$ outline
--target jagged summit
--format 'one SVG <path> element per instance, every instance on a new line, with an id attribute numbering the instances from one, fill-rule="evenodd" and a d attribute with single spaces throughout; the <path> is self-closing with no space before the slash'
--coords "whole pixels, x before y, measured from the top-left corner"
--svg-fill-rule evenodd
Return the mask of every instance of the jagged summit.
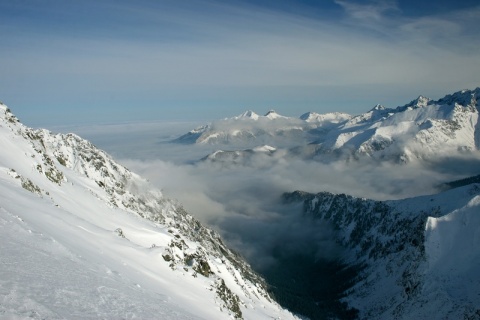
<path id="1" fill-rule="evenodd" d="M 438 100 L 433 100 L 429 98 L 422 95 L 405 105 L 394 108 L 387 108 L 379 104 L 370 110 L 372 111 L 376 110 L 378 111 L 387 110 L 393 112 L 403 112 L 410 108 L 414 109 L 427 107 L 429 105 L 452 105 L 457 104 L 465 107 L 472 106 L 476 106 L 478 99 L 480 96 L 480 88 L 477 88 L 473 90 L 467 90 L 467 89 L 456 92 L 452 94 L 449 94 L 442 98 Z"/>
<path id="2" fill-rule="evenodd" d="M 421 95 L 418 98 L 412 101 L 407 105 L 410 106 L 414 108 L 417 108 L 426 107 L 431 100 L 431 99 L 428 98 Z"/>
<path id="3" fill-rule="evenodd" d="M 477 102 L 480 95 L 480 88 L 477 88 L 473 90 L 467 90 L 467 89 L 455 92 L 456 93 L 446 95 L 446 96 L 438 100 L 433 100 L 429 98 L 425 97 L 421 95 L 416 99 L 405 105 L 397 108 L 400 111 L 404 111 L 407 107 L 418 108 L 425 107 L 429 105 L 453 105 L 457 104 L 465 107 L 474 106 L 478 106 Z"/>
<path id="4" fill-rule="evenodd" d="M 233 118 L 236 119 L 242 119 L 246 118 L 248 119 L 257 120 L 259 119 L 259 115 L 254 112 L 255 111 L 248 110 L 246 111 L 240 115 L 236 117 Z"/>
<path id="5" fill-rule="evenodd" d="M 480 87 L 475 88 L 477 89 L 471 90 L 463 90 L 447 95 L 435 102 L 438 104 L 443 104 L 452 105 L 456 103 L 463 106 L 472 106 L 479 107 L 478 102 L 480 99 Z"/>
<path id="6" fill-rule="evenodd" d="M 375 105 L 371 110 L 374 111 L 381 111 L 386 110 L 388 109 L 384 106 L 380 104 Z"/>

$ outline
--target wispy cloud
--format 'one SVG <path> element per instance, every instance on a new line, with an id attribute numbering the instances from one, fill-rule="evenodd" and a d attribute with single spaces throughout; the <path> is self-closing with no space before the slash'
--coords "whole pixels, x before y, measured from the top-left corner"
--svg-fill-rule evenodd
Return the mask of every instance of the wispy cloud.
<path id="1" fill-rule="evenodd" d="M 463 9 L 454 10 L 447 13 L 421 15 L 419 16 L 408 16 L 403 14 L 401 9 L 396 1 L 372 1 L 366 4 L 360 4 L 355 2 L 343 0 L 334 1 L 345 10 L 346 15 L 342 22 L 360 28 L 370 29 L 384 36 L 384 40 L 399 45 L 423 45 L 425 52 L 432 47 L 442 50 L 459 50 L 455 53 L 462 53 L 467 54 L 472 47 L 470 41 L 477 37 L 476 33 L 480 30 L 477 21 L 478 14 L 480 14 L 480 6 Z"/>
<path id="2" fill-rule="evenodd" d="M 134 103 L 139 107 L 156 105 L 165 115 L 175 109 L 170 106 L 189 106 L 193 113 L 198 106 L 229 106 L 243 109 L 268 104 L 291 116 L 317 106 L 318 111 L 336 109 L 356 113 L 375 103 L 396 103 L 420 94 L 436 97 L 444 92 L 478 86 L 478 74 L 480 66 L 479 29 L 472 11 L 478 12 L 478 8 L 453 12 L 447 16 L 406 17 L 393 1 L 379 1 L 364 5 L 338 0 L 337 4 L 346 11 L 343 17 L 314 17 L 241 5 L 229 5 L 214 1 L 162 2 L 119 2 L 89 2 L 71 7 L 60 5 L 42 9 L 38 6 L 27 7 L 31 20 L 4 20 L 0 32 L 3 42 L 0 58 L 2 99 L 21 105 L 39 103 L 74 108 L 94 104 L 95 108 Z M 47 16 L 43 21 L 38 17 L 43 14 Z M 450 74 L 462 74 L 452 79 Z"/>
<path id="3" fill-rule="evenodd" d="M 397 1 L 385 0 L 373 1 L 367 4 L 360 4 L 349 1 L 339 0 L 335 0 L 335 3 L 343 7 L 347 14 L 352 17 L 360 21 L 371 23 L 372 22 L 384 22 L 385 18 L 385 14 L 393 12 L 397 13 L 401 11 L 400 10 L 396 2 Z"/>

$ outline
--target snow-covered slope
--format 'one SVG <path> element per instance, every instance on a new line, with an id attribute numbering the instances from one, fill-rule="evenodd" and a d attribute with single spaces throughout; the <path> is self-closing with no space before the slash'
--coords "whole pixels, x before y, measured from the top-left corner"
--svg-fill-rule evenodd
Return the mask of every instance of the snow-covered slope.
<path id="1" fill-rule="evenodd" d="M 337 240 L 344 246 L 350 249 L 351 255 L 345 258 L 349 264 L 357 266 L 359 271 L 355 281 L 342 299 L 358 311 L 360 319 L 478 319 L 480 315 L 480 274 L 477 269 L 480 263 L 480 184 L 471 184 L 435 195 L 392 201 L 377 201 L 327 193 L 311 194 L 300 192 L 285 194 L 284 198 L 288 203 L 303 202 L 303 210 L 306 216 L 330 222 L 337 232 Z"/>
<path id="2" fill-rule="evenodd" d="M 102 318 L 113 319 L 215 319 L 244 318 L 248 319 L 275 318 L 295 318 L 273 301 L 267 292 L 264 280 L 253 271 L 247 263 L 225 246 L 217 233 L 204 227 L 177 204 L 163 197 L 160 191 L 151 188 L 147 181 L 115 162 L 106 154 L 76 135 L 53 134 L 45 130 L 33 130 L 22 125 L 6 106 L 0 106 L 0 318 L 61 319 L 65 318 L 94 319 Z"/>

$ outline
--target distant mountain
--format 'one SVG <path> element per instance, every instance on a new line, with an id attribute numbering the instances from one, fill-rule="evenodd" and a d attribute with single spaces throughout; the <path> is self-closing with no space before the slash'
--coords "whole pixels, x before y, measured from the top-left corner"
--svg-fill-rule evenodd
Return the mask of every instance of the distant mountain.
<path id="1" fill-rule="evenodd" d="M 222 150 L 218 150 L 199 160 L 202 162 L 206 162 L 219 163 L 225 166 L 247 166 L 251 165 L 260 166 L 270 166 L 274 158 L 278 158 L 284 155 L 284 151 L 280 149 L 280 151 L 273 147 L 266 145 L 260 146 L 249 149 L 229 151 Z"/>
<path id="2" fill-rule="evenodd" d="M 333 154 L 356 158 L 363 156 L 367 156 L 377 159 L 386 159 L 401 162 L 407 162 L 414 159 L 448 155 L 459 153 L 465 153 L 480 149 L 480 122 L 478 121 L 480 88 L 473 90 L 464 90 L 447 96 L 437 101 L 431 100 L 421 96 L 404 106 L 391 109 L 379 105 L 368 112 L 354 117 L 330 131 L 323 141 L 319 142 L 316 154 L 319 158 L 329 154 Z"/>
<path id="3" fill-rule="evenodd" d="M 268 294 L 265 281 L 239 256 L 226 247 L 217 233 L 203 226 L 175 202 L 166 198 L 144 179 L 117 163 L 104 152 L 74 134 L 54 134 L 46 130 L 34 130 L 21 124 L 5 105 L 0 105 L 0 277 L 0 317 L 46 319 L 75 318 L 90 319 L 103 318 L 114 319 L 129 318 L 150 319 L 269 319 L 273 318 L 292 319 L 296 317 L 280 307 Z"/>
<path id="4" fill-rule="evenodd" d="M 346 120 L 351 116 L 340 113 L 335 113 L 324 115 L 320 115 L 313 113 L 306 114 L 299 118 L 286 117 L 278 114 L 274 110 L 270 110 L 264 116 L 260 116 L 252 111 L 247 111 L 241 115 L 212 122 L 211 124 L 199 127 L 174 140 L 174 142 L 181 143 L 190 143 L 216 145 L 223 145 L 231 147 L 255 147 L 263 145 L 271 145 L 277 147 L 286 147 L 295 146 L 299 143 L 312 142 L 318 139 L 318 136 L 323 134 L 319 127 L 325 128 Z"/>
<path id="5" fill-rule="evenodd" d="M 357 116 L 340 113 L 319 114 L 313 112 L 305 113 L 299 119 L 280 116 L 271 112 L 262 117 L 250 111 L 236 117 L 217 121 L 191 131 L 175 140 L 177 142 L 184 142 L 200 144 L 222 145 L 230 152 L 249 149 L 264 145 L 269 145 L 277 149 L 287 149 L 290 156 L 298 156 L 325 161 L 344 159 L 352 160 L 367 157 L 377 160 L 385 160 L 403 163 L 420 159 L 426 159 L 455 154 L 467 154 L 480 149 L 480 131 L 479 112 L 480 88 L 473 90 L 464 90 L 446 96 L 438 100 L 432 100 L 422 96 L 401 107 L 389 108 L 379 105 L 367 112 Z"/>
<path id="6" fill-rule="evenodd" d="M 293 286 L 274 274 L 266 275 L 280 301 L 294 310 L 299 306 L 304 310 L 310 310 L 309 315 L 314 318 L 323 310 L 332 310 L 332 314 L 326 315 L 340 318 L 383 319 L 478 319 L 480 315 L 480 297 L 478 293 L 480 286 L 480 275 L 478 268 L 480 261 L 480 184 L 470 184 L 440 194 L 394 201 L 376 201 L 339 194 L 324 193 L 312 194 L 299 191 L 283 195 L 286 203 L 302 203 L 305 219 L 323 220 L 331 224 L 336 231 L 336 241 L 350 250 L 350 256 L 329 271 L 338 278 L 330 287 L 330 296 L 317 289 L 322 287 L 321 264 L 314 269 L 306 267 L 289 276 L 303 286 Z M 330 300 L 335 293 L 341 302 L 348 304 L 347 308 Z M 307 298 L 301 298 L 306 291 L 312 294 Z M 322 309 L 317 306 L 328 306 Z"/>

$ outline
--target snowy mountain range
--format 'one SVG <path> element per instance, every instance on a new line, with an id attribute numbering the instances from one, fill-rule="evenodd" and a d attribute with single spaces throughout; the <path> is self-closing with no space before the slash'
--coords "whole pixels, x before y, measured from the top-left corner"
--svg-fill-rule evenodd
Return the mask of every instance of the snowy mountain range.
<path id="1" fill-rule="evenodd" d="M 226 247 L 217 233 L 203 226 L 177 203 L 166 198 L 144 179 L 115 162 L 110 156 L 74 134 L 54 134 L 46 130 L 34 130 L 21 124 L 3 103 L 0 110 L 0 318 L 62 319 L 67 318 L 96 319 L 100 318 L 117 319 L 230 319 L 295 318 L 291 313 L 281 308 L 269 295 L 265 281 L 239 256 Z"/>
<path id="2" fill-rule="evenodd" d="M 323 115 L 310 112 L 303 115 L 299 118 L 294 118 L 282 116 L 277 113 L 273 110 L 269 110 L 263 117 L 252 111 L 248 111 L 238 116 L 221 120 L 215 121 L 207 125 L 199 127 L 174 140 L 174 142 L 233 146 L 252 147 L 273 144 L 277 147 L 289 147 L 297 145 L 299 141 L 314 141 L 323 134 L 325 129 L 329 128 L 350 118 L 349 115 L 341 113 L 334 113 Z"/>
<path id="3" fill-rule="evenodd" d="M 251 157 L 255 148 L 266 145 L 276 149 L 286 149 L 288 155 L 325 161 L 340 159 L 358 159 L 366 157 L 403 163 L 420 159 L 427 159 L 457 153 L 468 153 L 480 149 L 480 131 L 479 112 L 480 88 L 473 90 L 465 90 L 454 93 L 435 101 L 421 96 L 407 104 L 396 108 L 388 108 L 378 105 L 366 113 L 356 116 L 340 113 L 331 113 L 322 115 L 315 113 L 307 113 L 298 118 L 283 117 L 270 110 L 264 117 L 249 111 L 239 116 L 214 122 L 191 131 L 175 140 L 175 142 L 220 145 L 226 146 L 229 150 L 219 150 L 206 158 L 210 160 L 224 161 L 231 158 L 219 151 L 237 151 L 237 163 L 241 157 Z"/>
<path id="4" fill-rule="evenodd" d="M 394 201 L 377 201 L 353 197 L 342 194 L 336 195 L 329 193 L 308 194 L 300 191 L 284 194 L 285 203 L 302 203 L 305 218 L 329 221 L 336 231 L 337 241 L 351 251 L 345 262 L 357 269 L 355 276 L 348 278 L 351 282 L 342 299 L 352 308 L 358 311 L 357 316 L 362 319 L 480 319 L 480 275 L 477 270 L 480 263 L 480 184 L 470 184 L 438 194 Z"/>

